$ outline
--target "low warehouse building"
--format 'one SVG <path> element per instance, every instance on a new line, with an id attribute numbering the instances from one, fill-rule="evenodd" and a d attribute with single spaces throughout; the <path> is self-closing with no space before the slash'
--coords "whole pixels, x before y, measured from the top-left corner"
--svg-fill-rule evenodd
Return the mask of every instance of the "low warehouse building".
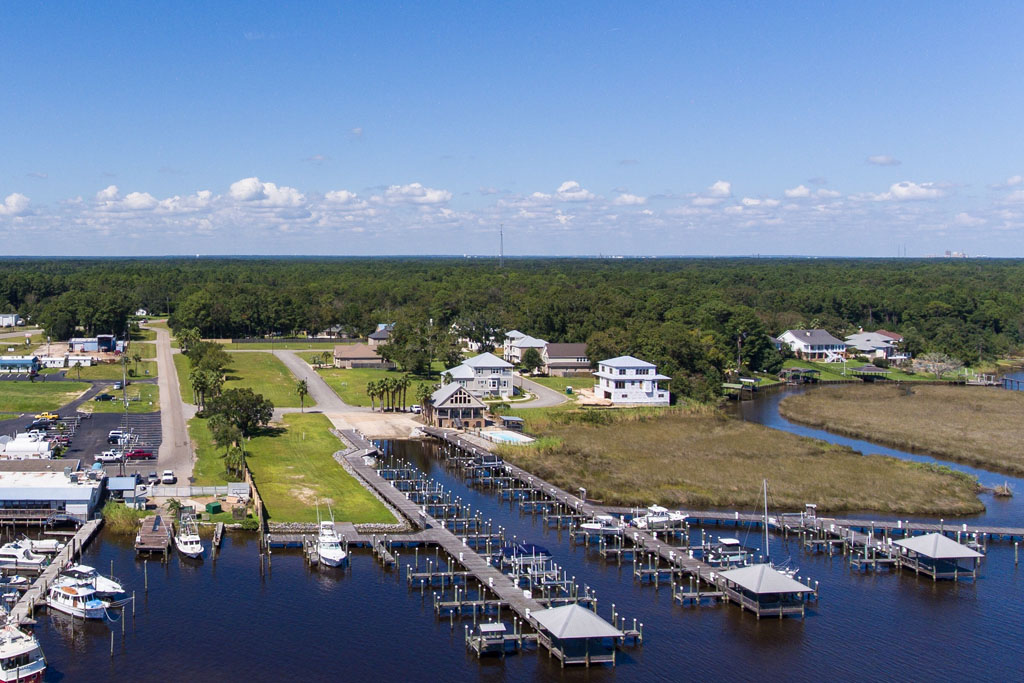
<path id="1" fill-rule="evenodd" d="M 34 356 L 0 356 L 0 372 L 5 372 L 26 373 L 33 374 L 38 372 L 40 368 L 40 362 L 38 357 Z"/>
<path id="2" fill-rule="evenodd" d="M 85 521 L 91 518 L 99 504 L 105 476 L 102 471 L 79 472 L 27 471 L 2 471 L 0 475 L 0 520 L 41 520 L 49 517 L 63 515 Z"/>

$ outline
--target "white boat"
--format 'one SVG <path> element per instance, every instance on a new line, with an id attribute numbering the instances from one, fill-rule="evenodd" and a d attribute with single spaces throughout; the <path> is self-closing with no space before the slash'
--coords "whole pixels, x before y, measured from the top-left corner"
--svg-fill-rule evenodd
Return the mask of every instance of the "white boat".
<path id="1" fill-rule="evenodd" d="M 23 631 L 13 625 L 7 624 L 0 628 L 0 682 L 7 683 L 41 683 L 47 666 L 45 658 L 38 642 L 34 636 Z"/>
<path id="2" fill-rule="evenodd" d="M 49 561 L 45 556 L 33 552 L 26 542 L 14 541 L 0 546 L 0 568 L 7 569 L 32 569 L 39 570 Z"/>
<path id="3" fill-rule="evenodd" d="M 26 543 L 33 552 L 47 554 L 54 554 L 58 552 L 66 545 L 57 539 L 32 539 L 25 537 L 22 543 Z"/>
<path id="4" fill-rule="evenodd" d="M 197 558 L 201 556 L 203 552 L 203 546 L 198 531 L 198 526 L 193 516 L 187 513 L 182 515 L 179 521 L 177 533 L 174 538 L 175 544 L 179 552 L 188 557 Z"/>
<path id="5" fill-rule="evenodd" d="M 103 619 L 109 603 L 98 598 L 94 589 L 88 586 L 61 585 L 56 584 L 50 586 L 46 596 L 46 605 L 50 608 L 77 617 L 89 619 Z"/>
<path id="6" fill-rule="evenodd" d="M 751 548 L 744 547 L 738 538 L 720 537 L 715 545 L 709 549 L 706 558 L 709 565 L 716 567 L 739 567 L 751 564 L 754 554 Z"/>
<path id="7" fill-rule="evenodd" d="M 657 505 L 652 505 L 647 508 L 647 513 L 635 517 L 632 521 L 633 525 L 640 529 L 647 530 L 653 530 L 667 528 L 682 524 L 687 519 L 684 513 L 676 511 L 670 511 L 665 507 Z"/>
<path id="8" fill-rule="evenodd" d="M 319 520 L 319 531 L 317 541 L 317 554 L 321 563 L 331 567 L 336 567 L 341 565 L 347 557 L 347 553 L 343 547 L 334 525 L 333 514 L 328 505 L 331 521 Z"/>
<path id="9" fill-rule="evenodd" d="M 77 564 L 69 567 L 60 573 L 55 581 L 55 585 L 84 586 L 92 588 L 98 597 L 107 598 L 119 595 L 125 592 L 122 585 L 112 579 L 99 574 L 93 567 Z"/>
<path id="10" fill-rule="evenodd" d="M 611 515 L 603 515 L 596 515 L 591 521 L 582 523 L 578 526 L 580 530 L 593 534 L 614 534 L 620 532 L 623 526 L 619 519 Z"/>

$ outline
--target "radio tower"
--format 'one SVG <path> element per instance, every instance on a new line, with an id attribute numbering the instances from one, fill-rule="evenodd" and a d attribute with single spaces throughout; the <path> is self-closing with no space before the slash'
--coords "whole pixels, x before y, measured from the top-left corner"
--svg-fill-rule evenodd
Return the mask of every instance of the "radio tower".
<path id="1" fill-rule="evenodd" d="M 500 224 L 499 230 L 500 240 L 499 265 L 499 268 L 503 268 L 503 224 Z"/>

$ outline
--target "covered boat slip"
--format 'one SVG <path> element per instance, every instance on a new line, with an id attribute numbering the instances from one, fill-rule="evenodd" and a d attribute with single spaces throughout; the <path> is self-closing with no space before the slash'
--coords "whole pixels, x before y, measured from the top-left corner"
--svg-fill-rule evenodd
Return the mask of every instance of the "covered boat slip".
<path id="1" fill-rule="evenodd" d="M 968 577 L 976 580 L 980 559 L 985 556 L 978 552 L 938 533 L 933 533 L 894 542 L 899 552 L 898 558 L 900 567 L 912 568 L 916 573 L 931 576 L 933 580 L 946 579 L 957 580 Z"/>
<path id="2" fill-rule="evenodd" d="M 529 616 L 538 633 L 538 642 L 549 650 L 549 656 L 556 656 L 563 666 L 567 664 L 615 664 L 615 655 L 617 642 L 624 637 L 624 633 L 591 611 L 577 604 L 570 604 L 564 606 L 537 611 Z"/>
<path id="3" fill-rule="evenodd" d="M 759 620 L 763 616 L 782 617 L 789 615 L 804 617 L 806 601 L 814 592 L 811 588 L 775 570 L 769 564 L 760 564 L 721 572 L 716 580 L 725 596 L 742 607 L 755 613 Z"/>

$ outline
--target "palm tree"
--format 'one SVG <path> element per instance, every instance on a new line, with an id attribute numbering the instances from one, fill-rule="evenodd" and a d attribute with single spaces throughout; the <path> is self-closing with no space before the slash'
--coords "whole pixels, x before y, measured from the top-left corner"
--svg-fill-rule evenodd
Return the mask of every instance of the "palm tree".
<path id="1" fill-rule="evenodd" d="M 401 408 L 404 413 L 406 406 L 406 393 L 411 383 L 411 379 L 409 375 L 403 375 L 398 381 L 398 388 L 401 393 Z"/>
<path id="2" fill-rule="evenodd" d="M 177 518 L 179 516 L 183 506 L 182 502 L 175 498 L 172 498 L 167 501 L 167 507 L 168 511 L 173 518 Z"/>
<path id="3" fill-rule="evenodd" d="M 371 401 L 371 412 L 375 410 L 375 403 L 374 401 L 378 391 L 378 383 L 375 381 L 368 381 L 366 387 L 366 392 L 368 396 Z"/>
<path id="4" fill-rule="evenodd" d="M 134 371 L 136 376 L 138 376 L 138 364 L 142 359 L 142 354 L 138 351 L 134 351 L 132 355 L 132 360 L 134 364 Z"/>
<path id="5" fill-rule="evenodd" d="M 243 447 L 238 446 L 233 446 L 228 452 L 225 459 L 225 466 L 231 471 L 241 476 L 245 466 L 245 462 L 246 454 Z"/>
<path id="6" fill-rule="evenodd" d="M 329 351 L 325 351 L 320 355 L 321 359 L 322 365 L 326 366 L 330 366 L 333 356 L 333 354 Z"/>
<path id="7" fill-rule="evenodd" d="M 430 385 L 427 383 L 418 383 L 416 390 L 416 397 L 420 404 L 426 418 L 429 423 L 432 409 L 431 398 L 433 392 Z"/>
<path id="8" fill-rule="evenodd" d="M 296 390 L 300 398 L 300 404 L 301 412 L 304 412 L 304 398 L 308 395 L 309 391 L 307 381 L 304 379 L 298 382 L 296 386 Z"/>

